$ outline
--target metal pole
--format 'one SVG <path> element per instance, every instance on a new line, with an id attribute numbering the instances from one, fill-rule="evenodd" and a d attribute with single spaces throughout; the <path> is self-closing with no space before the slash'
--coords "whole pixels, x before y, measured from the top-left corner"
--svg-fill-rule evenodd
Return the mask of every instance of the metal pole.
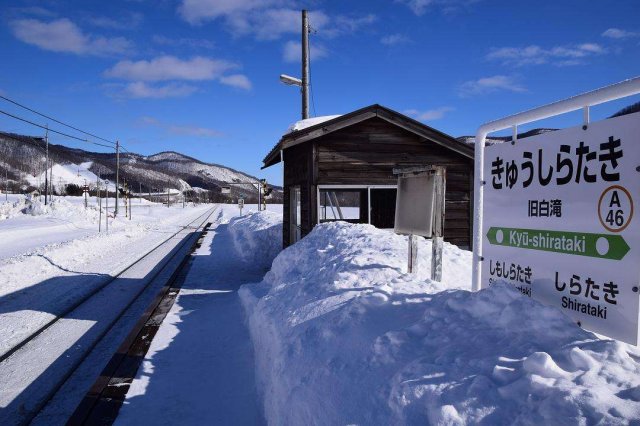
<path id="1" fill-rule="evenodd" d="M 5 170 L 5 201 L 8 201 L 8 164 L 7 167 Z"/>
<path id="2" fill-rule="evenodd" d="M 96 200 L 99 212 L 99 232 L 101 232 L 101 227 L 102 209 L 102 205 L 100 195 L 99 176 L 98 174 L 97 179 L 96 192 L 97 200 Z"/>
<path id="3" fill-rule="evenodd" d="M 46 160 L 45 166 L 46 164 L 45 173 L 45 205 L 49 204 L 48 203 L 49 185 L 48 178 L 49 168 L 49 159 L 48 138 L 48 123 L 46 127 L 47 127 L 45 135 L 46 151 Z"/>
<path id="4" fill-rule="evenodd" d="M 442 281 L 442 275 L 443 240 L 444 229 L 445 211 L 446 178 L 444 167 L 437 166 L 435 170 L 434 213 L 434 218 L 432 238 L 432 251 L 431 274 L 431 279 L 435 281 Z"/>
<path id="5" fill-rule="evenodd" d="M 119 181 L 119 142 L 117 139 L 116 144 L 116 171 L 115 192 L 115 204 L 114 217 L 118 215 L 119 199 L 118 189 Z"/>
<path id="6" fill-rule="evenodd" d="M 258 211 L 261 211 L 261 182 L 259 181 L 257 186 L 258 188 Z"/>
<path id="7" fill-rule="evenodd" d="M 474 162 L 474 179 L 475 183 L 474 196 L 473 241 L 472 288 L 475 292 L 481 288 L 481 263 L 483 259 L 482 247 L 483 243 L 482 229 L 483 221 L 483 190 L 486 183 L 484 173 L 484 152 L 486 136 L 490 133 L 508 128 L 515 125 L 519 125 L 555 116 L 587 107 L 634 95 L 640 93 L 640 77 L 636 77 L 612 85 L 520 113 L 487 123 L 481 126 L 476 133 Z M 583 121 L 587 121 L 588 117 L 585 110 L 583 114 Z"/>
<path id="8" fill-rule="evenodd" d="M 302 88 L 301 86 L 302 94 L 302 119 L 306 119 L 309 118 L 309 25 L 308 21 L 307 10 L 303 10 L 302 13 Z"/>
<path id="9" fill-rule="evenodd" d="M 108 234 L 108 205 L 109 193 L 108 188 L 108 184 L 107 182 L 106 189 L 106 197 L 105 204 L 106 202 L 105 209 L 105 217 L 106 231 Z"/>
<path id="10" fill-rule="evenodd" d="M 170 190 L 168 186 L 167 191 L 167 206 L 169 209 L 170 205 Z"/>

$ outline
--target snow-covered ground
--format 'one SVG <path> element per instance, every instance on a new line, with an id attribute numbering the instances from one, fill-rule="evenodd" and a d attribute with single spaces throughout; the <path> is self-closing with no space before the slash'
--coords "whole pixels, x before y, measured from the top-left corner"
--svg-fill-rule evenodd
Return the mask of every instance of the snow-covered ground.
<path id="1" fill-rule="evenodd" d="M 626 424 L 640 421 L 640 349 L 595 335 L 580 328 L 556 309 L 544 306 L 507 287 L 497 286 L 474 293 L 470 291 L 471 253 L 445 243 L 442 283 L 430 281 L 430 242 L 420 239 L 418 274 L 406 274 L 407 238 L 369 226 L 336 222 L 319 225 L 307 236 L 286 250 L 280 251 L 282 206 L 270 205 L 267 212 L 255 213 L 255 206 L 245 206 L 242 218 L 236 205 L 222 205 L 207 238 L 195 254 L 183 288 L 157 334 L 130 389 L 118 420 L 119 424 L 165 423 L 198 424 L 502 424 Z M 151 204 L 140 206 L 132 221 L 116 218 L 110 235 L 93 233 L 77 237 L 69 227 L 69 239 L 41 247 L 37 242 L 25 252 L 0 261 L 0 344 L 8 345 L 84 289 L 96 278 L 117 269 L 128 258 L 161 239 L 199 212 L 198 208 L 185 209 Z M 0 238 L 9 234 L 7 230 L 22 221 L 36 225 L 41 218 L 56 219 L 66 211 L 73 227 L 93 227 L 92 214 L 71 210 L 81 207 L 80 200 L 66 199 L 69 204 L 37 216 L 14 212 L 0 222 Z M 0 249 L 16 243 L 13 237 L 0 239 Z M 40 282 L 67 283 L 41 289 Z M 62 411 L 39 420 L 61 418 Z M 97 367 L 81 370 L 93 376 Z"/>
<path id="2" fill-rule="evenodd" d="M 116 423 L 120 425 L 161 424 L 220 424 L 255 425 L 264 422 L 255 385 L 253 350 L 237 291 L 240 285 L 260 280 L 281 248 L 281 215 L 269 211 L 260 213 L 255 212 L 233 218 L 239 212 L 235 206 L 221 205 L 222 215 L 218 217 L 199 249 L 195 252 L 189 272 L 174 304 L 155 337 L 139 371 L 131 386 Z"/>
<path id="3" fill-rule="evenodd" d="M 497 286 L 475 293 L 470 291 L 471 253 L 445 243 L 442 282 L 433 282 L 429 278 L 430 242 L 422 240 L 419 246 L 419 273 L 414 276 L 406 274 L 407 238 L 366 225 L 338 223 L 318 225 L 311 234 L 279 254 L 261 283 L 244 285 L 239 291 L 247 316 L 256 358 L 258 389 L 263 400 L 265 419 L 270 424 L 623 424 L 640 420 L 640 352 L 636 347 L 602 338 L 583 330 L 554 308 L 544 306 L 507 287 Z M 267 220 L 255 217 L 255 223 Z"/>
<path id="4" fill-rule="evenodd" d="M 98 232 L 98 212 L 94 205 L 85 211 L 81 197 L 56 198 L 48 207 L 36 202 L 23 207 L 24 201 L 18 200 L 10 204 L 17 207 L 10 211 L 9 218 L 0 222 L 0 355 L 65 308 L 78 298 L 149 250 L 181 226 L 200 215 L 210 206 L 183 209 L 181 205 L 170 208 L 159 204 L 134 204 L 132 219 L 127 219 L 121 214 L 115 219 L 110 216 L 110 230 L 106 234 L 104 221 L 102 234 Z"/>
<path id="5" fill-rule="evenodd" d="M 109 233 L 98 233 L 97 220 L 99 211 L 92 205 L 85 211 L 82 198 L 58 198 L 49 206 L 15 200 L 3 206 L 8 218 L 0 221 L 0 303 L 0 355 L 5 355 L 17 344 L 23 341 L 48 322 L 65 312 L 152 249 L 179 231 L 178 236 L 121 276 L 93 298 L 93 305 L 81 306 L 26 346 L 0 363 L 0 424 L 21 423 L 16 414 L 27 416 L 49 391 L 51 384 L 65 375 L 70 364 L 76 361 L 100 334 L 107 331 L 112 320 L 153 277 L 157 267 L 185 237 L 192 233 L 192 228 L 183 227 L 197 219 L 202 222 L 212 205 L 166 207 L 160 204 L 134 202 L 133 219 L 124 218 L 124 212 L 116 218 L 110 218 Z M 144 304 L 120 326 L 127 331 L 145 308 Z M 87 390 L 86 386 L 72 391 L 76 404 Z M 97 367 L 99 371 L 111 354 L 108 349 Z M 60 225 L 57 233 L 51 233 L 52 223 Z M 111 351 L 119 344 L 117 340 L 110 345 Z M 76 406 L 66 407 L 67 414 Z"/>

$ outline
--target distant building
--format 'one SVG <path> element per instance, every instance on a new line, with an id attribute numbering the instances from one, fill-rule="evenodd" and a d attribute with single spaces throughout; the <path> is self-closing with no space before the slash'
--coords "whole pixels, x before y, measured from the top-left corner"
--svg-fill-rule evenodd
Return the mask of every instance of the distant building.
<path id="1" fill-rule="evenodd" d="M 354 223 L 369 223 L 380 228 L 394 228 L 397 175 L 393 176 L 393 167 L 428 165 L 441 165 L 446 167 L 445 241 L 467 248 L 471 246 L 472 236 L 473 147 L 395 111 L 376 104 L 339 116 L 313 118 L 296 123 L 280 140 L 263 160 L 265 169 L 284 160 L 283 246 L 287 247 L 309 233 L 316 224 L 328 221 L 343 220 Z"/>

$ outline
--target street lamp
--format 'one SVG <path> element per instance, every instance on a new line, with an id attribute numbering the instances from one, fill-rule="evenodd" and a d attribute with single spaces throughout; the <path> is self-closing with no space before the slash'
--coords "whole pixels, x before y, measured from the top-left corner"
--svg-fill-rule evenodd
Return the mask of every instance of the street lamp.
<path id="1" fill-rule="evenodd" d="M 280 77 L 280 81 L 285 84 L 288 85 L 294 85 L 302 87 L 302 80 L 285 74 L 281 74 Z"/>

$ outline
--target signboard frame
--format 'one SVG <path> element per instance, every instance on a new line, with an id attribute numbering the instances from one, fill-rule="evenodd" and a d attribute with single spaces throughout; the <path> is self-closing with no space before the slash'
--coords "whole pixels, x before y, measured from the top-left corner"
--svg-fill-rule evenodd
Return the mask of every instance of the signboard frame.
<path id="1" fill-rule="evenodd" d="M 481 289 L 482 270 L 484 258 L 483 241 L 489 230 L 485 228 L 483 221 L 484 207 L 484 189 L 488 183 L 485 174 L 485 145 L 487 134 L 509 128 L 513 129 L 513 141 L 517 144 L 517 126 L 539 120 L 582 109 L 583 113 L 583 129 L 587 129 L 589 125 L 589 107 L 640 93 L 640 76 L 613 85 L 537 108 L 481 125 L 476 134 L 475 149 L 474 209 L 474 214 L 472 288 L 476 291 Z M 638 344 L 637 332 L 635 338 L 623 338 L 629 343 Z M 636 318 L 636 328 L 638 319 Z M 603 330 L 594 330 L 600 332 Z"/>

